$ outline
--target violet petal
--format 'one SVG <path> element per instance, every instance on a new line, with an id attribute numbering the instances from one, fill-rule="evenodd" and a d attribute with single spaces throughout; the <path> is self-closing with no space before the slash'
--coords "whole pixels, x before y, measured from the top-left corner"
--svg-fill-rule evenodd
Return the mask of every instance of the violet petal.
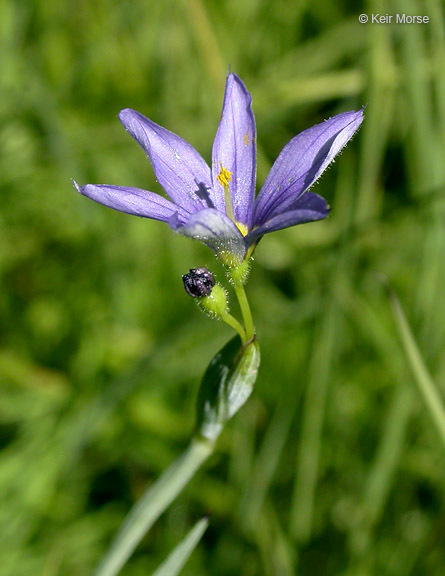
<path id="1" fill-rule="evenodd" d="M 138 216 L 167 222 L 174 214 L 178 214 L 179 219 L 183 221 L 188 219 L 189 213 L 182 208 L 155 193 L 137 188 L 108 185 L 95 185 L 89 184 L 82 186 L 73 181 L 76 188 L 79 193 L 103 205 L 125 213 Z"/>
<path id="2" fill-rule="evenodd" d="M 255 121 L 251 106 L 252 98 L 241 79 L 234 74 L 229 74 L 227 78 L 222 113 L 219 125 L 213 145 L 212 160 L 212 172 L 213 186 L 218 195 L 224 200 L 224 193 L 223 186 L 218 182 L 217 178 L 222 166 L 231 173 L 231 180 L 229 184 L 229 189 L 231 193 L 235 220 L 250 227 L 252 221 L 255 192 L 256 166 L 256 134 Z"/>
<path id="3" fill-rule="evenodd" d="M 331 118 L 302 132 L 290 141 L 283 149 L 274 164 L 256 200 L 254 222 L 256 226 L 263 224 L 272 217 L 288 210 L 293 201 L 311 187 L 336 156 L 352 137 L 359 127 L 363 120 L 363 108 L 357 112 L 353 111 L 342 113 Z"/>
<path id="4" fill-rule="evenodd" d="M 173 133 L 153 122 L 136 111 L 129 109 L 124 109 L 119 114 L 120 121 L 133 138 L 137 141 L 146 153 L 153 167 L 157 179 L 165 191 L 175 204 L 181 206 L 191 213 L 204 208 L 217 206 L 216 197 L 211 185 L 211 176 L 209 167 L 197 151 L 186 141 Z"/>
<path id="5" fill-rule="evenodd" d="M 330 210 L 324 198 L 312 192 L 306 192 L 300 196 L 288 210 L 273 216 L 260 226 L 251 232 L 247 237 L 247 241 L 249 245 L 263 235 L 275 231 L 300 224 L 323 219 L 328 216 Z"/>

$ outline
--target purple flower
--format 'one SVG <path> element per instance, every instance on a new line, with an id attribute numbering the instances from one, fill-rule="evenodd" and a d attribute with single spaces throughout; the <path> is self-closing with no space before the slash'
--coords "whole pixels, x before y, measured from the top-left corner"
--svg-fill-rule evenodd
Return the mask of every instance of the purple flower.
<path id="1" fill-rule="evenodd" d="M 79 192 L 101 204 L 122 212 L 166 222 L 178 233 L 202 241 L 226 261 L 242 261 L 264 234 L 292 226 L 325 218 L 330 211 L 323 197 L 308 191 L 358 129 L 363 120 L 363 110 L 342 113 L 304 131 L 292 139 L 281 151 L 259 193 L 255 198 L 256 162 L 256 130 L 250 94 L 239 77 L 231 73 L 227 77 L 222 114 L 213 146 L 211 170 L 197 151 L 186 141 L 131 109 L 123 109 L 119 115 L 120 122 L 144 150 L 152 165 L 157 179 L 171 200 L 143 189 L 106 185 L 75 185 Z"/>

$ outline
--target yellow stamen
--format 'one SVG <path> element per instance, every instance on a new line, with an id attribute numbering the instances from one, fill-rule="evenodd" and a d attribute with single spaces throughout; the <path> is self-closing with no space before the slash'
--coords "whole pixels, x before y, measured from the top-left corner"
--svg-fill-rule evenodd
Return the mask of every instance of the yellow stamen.
<path id="1" fill-rule="evenodd" d="M 220 162 L 220 171 L 217 177 L 217 179 L 222 186 L 224 190 L 224 195 L 226 211 L 227 216 L 233 221 L 235 221 L 234 217 L 234 213 L 232 199 L 229 188 L 229 182 L 231 182 L 232 171 L 227 170 Z"/>
<path id="2" fill-rule="evenodd" d="M 222 186 L 224 187 L 228 187 L 228 185 L 231 180 L 232 173 L 220 164 L 221 167 L 217 179 Z"/>

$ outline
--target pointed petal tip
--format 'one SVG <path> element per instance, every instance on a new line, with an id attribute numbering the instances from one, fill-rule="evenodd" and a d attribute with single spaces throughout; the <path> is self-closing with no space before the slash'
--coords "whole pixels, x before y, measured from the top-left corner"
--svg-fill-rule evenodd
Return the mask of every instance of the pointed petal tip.
<path id="1" fill-rule="evenodd" d="M 245 84 L 241 78 L 235 73 L 232 72 L 228 74 L 227 78 L 227 82 L 228 84 L 229 80 L 234 81 L 248 97 L 250 100 L 250 104 L 252 100 L 252 99 L 251 95 Z"/>
<path id="2" fill-rule="evenodd" d="M 356 113 L 357 115 L 358 123 L 357 130 L 363 121 L 365 117 L 365 110 L 367 106 L 365 103 Z"/>
<path id="3" fill-rule="evenodd" d="M 119 118 L 126 115 L 135 113 L 136 111 L 130 108 L 125 108 L 121 110 L 118 115 Z"/>
<path id="4" fill-rule="evenodd" d="M 356 111 L 352 111 L 345 114 L 351 114 L 353 118 L 351 124 L 355 126 L 356 125 L 355 131 L 356 130 L 357 130 L 359 126 L 360 126 L 364 119 L 364 113 L 366 106 L 367 105 L 363 105 L 361 108 Z"/>
<path id="5" fill-rule="evenodd" d="M 364 118 L 364 113 L 366 106 L 367 105 L 363 105 L 356 113 L 363 121 Z"/>
<path id="6" fill-rule="evenodd" d="M 120 111 L 118 115 L 118 118 L 124 127 L 128 130 L 128 125 L 139 113 L 136 111 L 130 108 L 125 108 Z"/>
<path id="7" fill-rule="evenodd" d="M 236 83 L 245 95 L 247 95 L 250 100 L 250 104 L 252 100 L 252 99 L 251 95 L 245 84 L 241 78 L 235 73 L 230 71 L 230 65 L 229 67 L 226 78 L 226 94 L 228 88 L 232 83 Z"/>
<path id="8" fill-rule="evenodd" d="M 89 192 L 96 186 L 91 184 L 79 185 L 73 178 L 72 181 L 74 187 L 78 193 L 84 196 L 89 197 Z"/>
<path id="9" fill-rule="evenodd" d="M 350 140 L 359 129 L 365 117 L 364 112 L 366 106 L 362 106 L 359 110 L 355 111 L 351 111 L 352 119 L 348 125 L 344 127 L 344 132 L 349 135 L 346 142 Z"/>
<path id="10" fill-rule="evenodd" d="M 125 108 L 120 111 L 118 115 L 119 120 L 123 126 L 130 134 L 134 138 L 138 141 L 136 137 L 136 132 L 142 127 L 148 128 L 150 129 L 157 125 L 148 118 L 139 112 L 133 109 L 129 108 Z"/>
<path id="11" fill-rule="evenodd" d="M 351 126 L 355 127 L 357 124 L 357 128 L 355 130 L 359 127 L 364 118 L 364 111 L 367 105 L 363 105 L 360 109 L 356 110 L 352 110 L 341 113 L 327 119 L 323 122 L 318 125 L 320 127 L 327 123 L 331 123 L 336 125 L 344 130 Z"/>
<path id="12" fill-rule="evenodd" d="M 89 190 L 90 190 L 95 187 L 93 186 L 95 185 L 89 184 L 80 185 L 73 179 L 71 179 L 74 187 L 79 194 L 89 197 Z"/>

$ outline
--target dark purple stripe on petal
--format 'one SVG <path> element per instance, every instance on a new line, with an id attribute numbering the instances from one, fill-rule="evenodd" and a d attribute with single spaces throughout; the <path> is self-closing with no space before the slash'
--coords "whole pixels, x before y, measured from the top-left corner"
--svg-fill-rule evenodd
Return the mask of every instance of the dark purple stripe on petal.
<path id="1" fill-rule="evenodd" d="M 200 241 L 205 244 L 221 257 L 227 257 L 229 260 L 232 255 L 237 261 L 242 261 L 246 255 L 247 247 L 246 241 L 233 222 L 225 215 L 215 209 L 205 209 L 191 215 L 188 221 L 185 225 L 181 225 L 174 216 L 170 221 L 170 225 L 177 233 Z"/>
<path id="2" fill-rule="evenodd" d="M 217 178 L 222 166 L 233 174 L 229 186 L 232 198 L 235 220 L 250 227 L 252 221 L 255 192 L 256 166 L 256 132 L 255 121 L 251 105 L 252 98 L 241 79 L 234 74 L 229 74 L 227 78 L 222 114 L 213 147 L 212 158 L 212 169 L 213 187 L 224 202 L 224 191 Z"/>
<path id="3" fill-rule="evenodd" d="M 120 121 L 133 138 L 137 141 L 146 153 L 153 167 L 157 179 L 173 202 L 191 212 L 209 207 L 217 207 L 218 202 L 211 185 L 211 175 L 209 167 L 197 151 L 187 142 L 175 134 L 158 125 L 134 110 L 124 108 L 119 115 Z M 224 209 L 223 205 L 219 208 Z"/>
<path id="4" fill-rule="evenodd" d="M 254 230 L 248 235 L 247 240 L 250 245 L 255 240 L 267 233 L 304 223 L 320 220 L 326 218 L 329 214 L 330 210 L 324 198 L 311 192 L 305 192 L 294 204 L 289 210 L 276 215 L 267 220 L 266 222 Z"/>
<path id="5" fill-rule="evenodd" d="M 154 193 L 136 188 L 105 185 L 95 185 L 89 184 L 79 187 L 75 181 L 74 184 L 79 193 L 103 205 L 118 211 L 137 216 L 168 222 L 175 213 L 178 219 L 183 222 L 187 220 L 189 216 L 188 212 L 172 203 L 168 200 Z"/>
<path id="6" fill-rule="evenodd" d="M 263 224 L 272 217 L 290 209 L 292 202 L 311 187 L 336 156 L 352 137 L 359 127 L 363 120 L 363 109 L 340 114 L 322 123 L 305 130 L 290 141 L 283 149 L 273 166 L 256 200 L 254 222 L 257 226 Z"/>

